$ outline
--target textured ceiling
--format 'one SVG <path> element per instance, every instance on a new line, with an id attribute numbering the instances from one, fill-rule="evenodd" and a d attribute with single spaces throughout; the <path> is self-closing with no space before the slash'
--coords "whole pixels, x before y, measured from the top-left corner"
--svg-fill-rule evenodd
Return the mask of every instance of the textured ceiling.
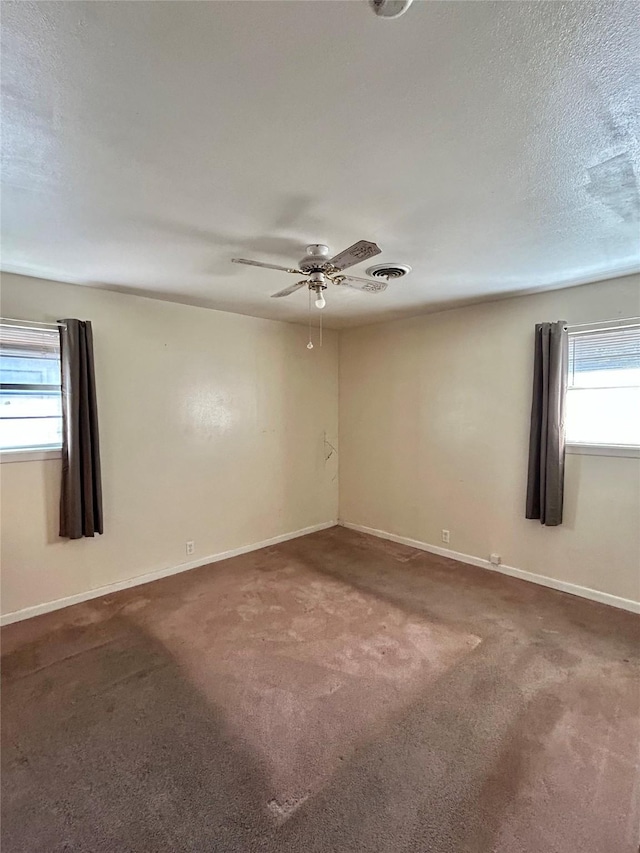
<path id="1" fill-rule="evenodd" d="M 454 303 L 600 279 L 639 268 L 639 8 L 636 2 L 416 2 L 402 18 L 391 22 L 376 18 L 363 0 L 347 2 L 76 2 L 3 2 L 3 190 L 2 194 L 3 268 L 36 276 L 122 289 L 266 317 L 302 321 L 308 304 L 304 290 L 278 301 L 268 296 L 293 281 L 287 274 L 232 265 L 236 254 L 287 265 L 299 259 L 307 242 L 326 242 L 336 251 L 361 238 L 377 241 L 384 251 L 377 260 L 409 263 L 415 271 L 381 296 L 335 288 L 328 293 L 325 322 L 336 327 L 432 310 Z"/>

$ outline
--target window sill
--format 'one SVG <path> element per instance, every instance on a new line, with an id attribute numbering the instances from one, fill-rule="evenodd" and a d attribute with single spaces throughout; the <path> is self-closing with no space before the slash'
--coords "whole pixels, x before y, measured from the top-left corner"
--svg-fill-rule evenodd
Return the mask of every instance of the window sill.
<path id="1" fill-rule="evenodd" d="M 618 456 L 616 457 L 640 458 L 640 446 L 630 445 L 611 445 L 581 444 L 575 443 L 566 445 L 566 453 L 573 455 Z"/>
<path id="2" fill-rule="evenodd" d="M 0 463 L 7 463 L 37 461 L 52 460 L 61 458 L 61 448 L 45 449 L 32 448 L 34 449 L 16 450 L 8 450 L 0 451 Z"/>

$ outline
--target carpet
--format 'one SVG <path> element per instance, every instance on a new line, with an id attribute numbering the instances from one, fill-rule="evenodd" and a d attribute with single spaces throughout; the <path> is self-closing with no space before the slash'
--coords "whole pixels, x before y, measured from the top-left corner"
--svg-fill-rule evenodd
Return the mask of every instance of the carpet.
<path id="1" fill-rule="evenodd" d="M 218 853 L 335 853 L 637 853 L 640 818 L 640 617 L 338 527 L 9 626 L 2 630 L 2 852 L 211 851 Z"/>

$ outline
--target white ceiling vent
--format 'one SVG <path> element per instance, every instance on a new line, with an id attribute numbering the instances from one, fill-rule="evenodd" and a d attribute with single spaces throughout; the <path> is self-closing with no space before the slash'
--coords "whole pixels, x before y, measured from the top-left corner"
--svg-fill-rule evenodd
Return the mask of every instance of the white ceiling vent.
<path id="1" fill-rule="evenodd" d="M 371 276 L 377 278 L 383 278 L 388 280 L 401 278 L 410 273 L 412 268 L 408 265 L 395 263 L 386 263 L 373 266 L 367 269 L 366 272 Z"/>

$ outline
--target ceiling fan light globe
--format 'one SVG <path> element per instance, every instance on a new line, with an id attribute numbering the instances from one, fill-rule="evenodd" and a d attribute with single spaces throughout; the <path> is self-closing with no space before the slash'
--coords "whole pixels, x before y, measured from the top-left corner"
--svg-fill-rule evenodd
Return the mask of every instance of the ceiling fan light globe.
<path id="1" fill-rule="evenodd" d="M 377 16 L 387 19 L 393 19 L 399 17 L 404 14 L 414 0 L 369 0 L 369 4 Z"/>
<path id="2" fill-rule="evenodd" d="M 321 309 L 323 309 L 326 305 L 326 301 L 321 291 L 317 296 L 315 300 L 315 304 L 316 308 Z"/>

